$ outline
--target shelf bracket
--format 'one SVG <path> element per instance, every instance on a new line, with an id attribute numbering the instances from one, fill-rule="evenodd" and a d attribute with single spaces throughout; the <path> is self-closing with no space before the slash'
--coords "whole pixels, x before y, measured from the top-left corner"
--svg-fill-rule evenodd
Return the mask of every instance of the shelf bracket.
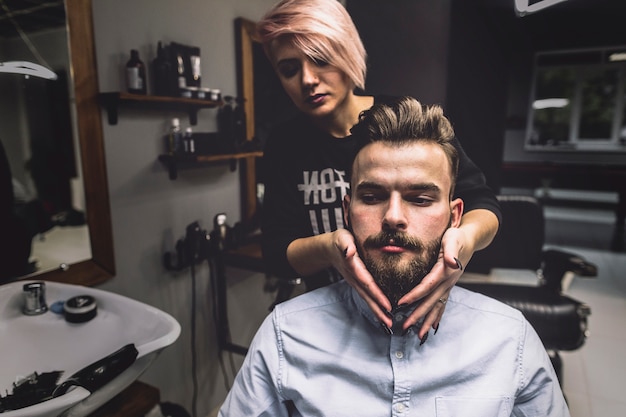
<path id="1" fill-rule="evenodd" d="M 118 100 L 112 99 L 108 99 L 104 104 L 107 113 L 107 117 L 109 125 L 117 125 L 118 121 L 118 107 L 119 105 Z"/>
<path id="2" fill-rule="evenodd" d="M 198 109 L 189 108 L 188 111 L 188 113 L 190 125 L 194 125 L 193 126 L 197 125 L 198 119 Z"/>
<path id="3" fill-rule="evenodd" d="M 171 180 L 176 180 L 177 178 L 178 171 L 177 166 L 177 162 L 175 158 L 169 155 L 159 155 L 159 160 L 167 167 L 170 181 Z"/>

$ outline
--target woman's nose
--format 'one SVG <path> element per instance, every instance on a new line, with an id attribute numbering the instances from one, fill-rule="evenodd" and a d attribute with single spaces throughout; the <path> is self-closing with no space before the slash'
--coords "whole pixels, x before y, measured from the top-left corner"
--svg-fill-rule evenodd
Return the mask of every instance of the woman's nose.
<path id="1" fill-rule="evenodd" d="M 383 228 L 394 230 L 403 230 L 407 228 L 408 224 L 404 209 L 402 198 L 398 196 L 392 196 L 389 200 L 384 214 L 383 221 Z"/>
<path id="2" fill-rule="evenodd" d="M 302 81 L 303 85 L 307 86 L 316 85 L 319 81 L 316 65 L 308 61 L 305 61 L 302 66 Z"/>

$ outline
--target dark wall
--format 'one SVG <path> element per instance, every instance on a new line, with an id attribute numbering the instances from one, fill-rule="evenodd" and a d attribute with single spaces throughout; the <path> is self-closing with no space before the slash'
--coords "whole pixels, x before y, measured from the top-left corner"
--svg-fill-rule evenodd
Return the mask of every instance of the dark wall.
<path id="1" fill-rule="evenodd" d="M 351 0 L 347 2 L 347 8 L 359 31 L 368 54 L 368 74 L 366 82 L 366 93 L 373 94 L 410 95 L 425 103 L 444 103 L 445 99 L 447 70 L 450 0 L 413 0 L 409 1 Z"/>
<path id="2" fill-rule="evenodd" d="M 499 36 L 494 36 L 505 18 L 513 13 L 512 6 L 506 9 L 483 6 L 480 1 L 453 0 L 451 11 L 451 24 L 448 69 L 446 111 L 454 126 L 457 136 L 470 157 L 484 171 L 488 184 L 495 190 L 500 190 L 500 169 L 502 157 L 506 110 L 509 54 L 507 42 Z"/>
<path id="3" fill-rule="evenodd" d="M 503 67 L 502 46 L 493 38 L 488 19 L 482 15 L 482 10 L 475 7 L 477 1 L 455 0 L 418 0 L 385 2 L 377 0 L 353 0 L 348 2 L 348 9 L 360 33 L 368 53 L 368 72 L 366 91 L 371 94 L 411 95 L 426 103 L 442 104 L 446 113 L 450 118 L 466 152 L 483 169 L 491 186 L 497 187 L 497 172 L 501 161 L 506 97 L 506 71 Z"/>

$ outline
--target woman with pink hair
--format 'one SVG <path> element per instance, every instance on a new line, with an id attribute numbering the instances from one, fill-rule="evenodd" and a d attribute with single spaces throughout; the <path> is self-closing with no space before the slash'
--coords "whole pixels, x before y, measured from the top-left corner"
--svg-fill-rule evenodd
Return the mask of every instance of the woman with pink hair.
<path id="1" fill-rule="evenodd" d="M 389 315 L 393 308 L 364 266 L 357 251 L 353 236 L 343 223 L 342 199 L 349 189 L 348 173 L 353 154 L 354 142 L 349 130 L 358 122 L 360 113 L 386 98 L 356 94 L 355 89 L 365 90 L 366 52 L 354 23 L 345 9 L 337 0 L 282 0 L 266 13 L 256 27 L 266 53 L 285 91 L 300 113 L 291 120 L 274 128 L 267 141 L 263 159 L 265 192 L 262 221 L 264 258 L 271 272 L 281 278 L 303 277 L 309 290 L 343 278 L 357 290 L 381 322 L 390 326 L 392 321 Z M 474 252 L 487 246 L 496 234 L 501 214 L 493 191 L 486 185 L 484 175 L 468 157 L 455 137 L 454 144 L 460 155 L 459 171 L 455 195 L 465 200 L 465 209 L 460 226 L 447 230 L 443 237 L 438 261 L 423 282 L 400 299 L 398 305 L 417 305 L 404 323 L 403 330 L 413 327 L 422 341 L 432 327 L 437 331 L 449 292 L 458 280 Z"/>

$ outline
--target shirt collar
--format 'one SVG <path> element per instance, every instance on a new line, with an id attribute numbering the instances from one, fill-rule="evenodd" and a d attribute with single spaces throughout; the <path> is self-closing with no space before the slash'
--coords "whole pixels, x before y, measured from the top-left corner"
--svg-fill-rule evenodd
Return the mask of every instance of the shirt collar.
<path id="1" fill-rule="evenodd" d="M 360 313 L 368 319 L 368 320 L 382 331 L 390 335 L 403 335 L 402 325 L 411 312 L 419 305 L 419 301 L 408 305 L 399 306 L 393 309 L 391 313 L 392 327 L 389 328 L 378 320 L 365 301 L 354 288 L 350 287 L 351 295 L 354 303 L 357 307 Z M 410 328 L 416 333 L 421 325 L 423 320 L 421 320 Z"/>

